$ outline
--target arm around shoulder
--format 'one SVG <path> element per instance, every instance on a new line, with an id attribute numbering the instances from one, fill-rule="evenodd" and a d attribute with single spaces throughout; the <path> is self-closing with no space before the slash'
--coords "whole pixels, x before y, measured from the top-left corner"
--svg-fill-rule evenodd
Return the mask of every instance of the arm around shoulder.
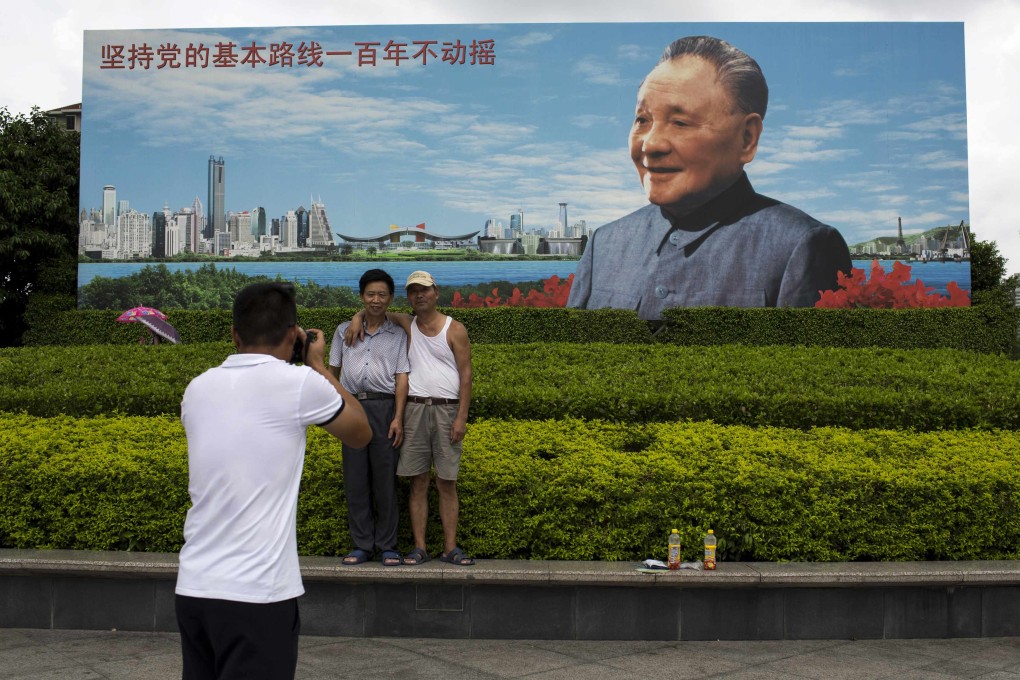
<path id="1" fill-rule="evenodd" d="M 387 311 L 386 315 L 388 319 L 402 328 L 409 337 L 411 332 L 411 324 L 413 321 L 413 317 L 407 313 Z"/>

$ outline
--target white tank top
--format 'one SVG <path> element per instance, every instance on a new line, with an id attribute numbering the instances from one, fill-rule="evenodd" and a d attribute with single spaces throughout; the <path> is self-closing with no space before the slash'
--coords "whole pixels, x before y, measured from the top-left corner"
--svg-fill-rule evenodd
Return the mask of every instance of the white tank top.
<path id="1" fill-rule="evenodd" d="M 455 399 L 459 398 L 460 380 L 455 358 L 447 339 L 447 333 L 453 317 L 448 317 L 441 331 L 434 337 L 425 336 L 418 328 L 417 320 L 411 320 L 411 338 L 408 356 L 410 365 L 409 384 L 409 395 L 413 396 Z"/>

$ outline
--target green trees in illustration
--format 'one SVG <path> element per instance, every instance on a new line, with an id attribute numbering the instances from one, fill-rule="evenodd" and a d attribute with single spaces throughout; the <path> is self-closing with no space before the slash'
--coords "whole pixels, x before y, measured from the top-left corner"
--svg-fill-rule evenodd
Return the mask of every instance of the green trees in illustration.
<path id="1" fill-rule="evenodd" d="M 164 264 L 146 266 L 135 274 L 119 278 L 96 277 L 79 289 L 79 307 L 85 309 L 127 309 L 138 305 L 152 306 L 165 311 L 171 309 L 230 309 L 235 295 L 241 288 L 249 283 L 272 280 L 265 276 L 248 276 L 228 267 L 217 268 L 215 264 L 210 263 L 193 270 L 172 271 Z M 336 307 L 361 305 L 356 294 L 347 287 L 322 286 L 314 282 L 302 283 L 295 282 L 298 305 L 308 307 Z"/>

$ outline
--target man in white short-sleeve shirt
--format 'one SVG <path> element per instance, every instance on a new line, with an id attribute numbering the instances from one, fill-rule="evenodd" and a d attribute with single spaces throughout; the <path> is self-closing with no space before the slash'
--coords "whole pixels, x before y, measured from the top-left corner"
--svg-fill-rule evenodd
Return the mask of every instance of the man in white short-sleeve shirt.
<path id="1" fill-rule="evenodd" d="M 259 283 L 245 287 L 234 300 L 232 334 L 238 353 L 194 379 L 185 392 L 180 413 L 188 439 L 189 489 L 192 505 L 186 517 L 176 590 L 176 610 L 181 636 L 185 680 L 212 678 L 294 678 L 299 624 L 296 598 L 304 593 L 299 569 L 296 536 L 296 510 L 308 425 L 317 425 L 351 445 L 364 445 L 372 435 L 362 409 L 325 367 L 323 333 L 312 328 L 307 333 L 297 325 L 294 287 L 286 283 Z M 288 363 L 299 338 L 305 346 L 304 367 Z"/>

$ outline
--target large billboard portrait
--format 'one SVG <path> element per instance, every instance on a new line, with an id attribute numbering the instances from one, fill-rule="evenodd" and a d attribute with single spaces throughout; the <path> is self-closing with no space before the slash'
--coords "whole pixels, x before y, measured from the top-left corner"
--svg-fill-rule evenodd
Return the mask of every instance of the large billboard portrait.
<path id="1" fill-rule="evenodd" d="M 632 309 L 648 320 L 676 306 L 904 307 L 970 304 L 969 231 L 963 24 L 957 23 L 631 23 L 363 26 L 93 31 L 85 32 L 80 216 L 79 307 L 124 309 L 146 301 L 175 309 L 227 306 L 235 288 L 258 276 L 296 281 L 302 305 L 356 305 L 357 280 L 366 269 L 380 267 L 401 283 L 416 268 L 432 272 L 449 306 L 516 304 Z"/>

